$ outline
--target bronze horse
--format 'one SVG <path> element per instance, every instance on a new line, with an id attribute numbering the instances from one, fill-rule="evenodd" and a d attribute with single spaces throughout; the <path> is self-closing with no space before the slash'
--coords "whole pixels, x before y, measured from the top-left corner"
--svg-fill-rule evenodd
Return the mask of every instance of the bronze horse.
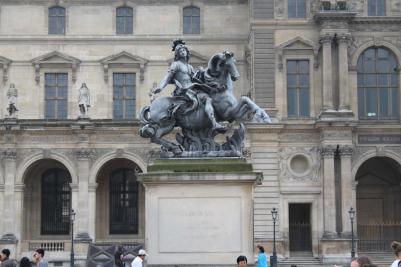
<path id="1" fill-rule="evenodd" d="M 213 137 L 218 133 L 210 133 L 212 126 L 204 110 L 203 101 L 207 96 L 211 98 L 216 117 L 218 121 L 242 121 L 246 120 L 248 114 L 251 113 L 253 122 L 266 123 L 272 123 L 266 112 L 255 104 L 250 98 L 243 96 L 238 102 L 233 93 L 233 82 L 239 78 L 239 73 L 236 67 L 233 53 L 227 52 L 222 52 L 212 56 L 208 63 L 207 69 L 197 71 L 193 79 L 198 95 L 199 103 L 196 108 L 188 112 L 188 100 L 183 97 L 178 96 L 157 98 L 148 106 L 142 108 L 140 117 L 142 125 L 140 132 L 141 137 L 151 138 L 152 142 L 159 144 L 166 149 L 176 154 L 180 154 L 183 149 L 179 145 L 163 138 L 167 134 L 171 132 L 177 126 L 181 127 L 184 133 L 192 135 L 208 135 Z"/>

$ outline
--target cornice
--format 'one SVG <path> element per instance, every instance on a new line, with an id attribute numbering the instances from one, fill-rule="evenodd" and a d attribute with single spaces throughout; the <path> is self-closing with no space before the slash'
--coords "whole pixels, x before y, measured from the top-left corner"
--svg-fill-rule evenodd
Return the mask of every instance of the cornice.
<path id="1" fill-rule="evenodd" d="M 401 24 L 401 17 L 397 16 L 386 16 L 384 17 L 358 17 L 354 19 L 351 23 L 352 24 L 390 24 L 392 25 L 397 24 Z"/>
<path id="2" fill-rule="evenodd" d="M 114 0 L 68 0 L 68 4 L 71 5 L 113 5 L 117 2 L 123 4 L 125 1 L 127 4 L 134 3 L 137 5 L 173 5 L 182 4 L 183 0 L 122 0 L 118 1 Z M 53 0 L 1 0 L 1 5 L 44 5 L 53 4 L 56 2 Z M 209 5 L 217 5 L 238 4 L 246 4 L 249 2 L 246 0 L 196 0 L 199 2 Z"/>
<path id="3" fill-rule="evenodd" d="M 229 43 L 236 44 L 248 43 L 248 33 L 244 34 L 236 35 L 223 35 L 219 34 L 213 35 L 188 36 L 180 35 L 145 35 L 123 36 L 98 35 L 88 36 L 82 36 L 78 35 L 72 36 L 51 36 L 47 35 L 15 36 L 11 35 L 3 36 L 0 35 L 0 43 L 5 42 L 9 42 L 15 44 L 15 42 L 31 43 L 60 44 L 72 43 L 77 44 L 95 43 L 97 44 L 102 43 L 125 44 L 134 45 L 141 44 L 146 45 L 158 43 L 163 43 L 164 45 L 167 41 L 170 45 L 171 40 L 178 39 L 184 39 L 189 43 L 193 42 L 199 44 L 225 44 Z"/>
<path id="4" fill-rule="evenodd" d="M 318 11 L 320 12 L 316 12 L 314 16 L 314 20 L 318 23 L 320 23 L 324 21 L 351 21 L 355 18 L 358 13 L 357 12 L 347 11 Z"/>

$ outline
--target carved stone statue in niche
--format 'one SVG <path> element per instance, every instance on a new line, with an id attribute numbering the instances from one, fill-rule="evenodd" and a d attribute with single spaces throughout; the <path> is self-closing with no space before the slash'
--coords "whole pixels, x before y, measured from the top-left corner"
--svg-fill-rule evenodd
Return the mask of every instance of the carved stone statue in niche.
<path id="1" fill-rule="evenodd" d="M 82 118 L 88 118 L 88 110 L 91 105 L 90 104 L 90 95 L 89 90 L 86 85 L 84 82 L 79 90 L 78 104 L 80 113 L 79 117 Z"/>
<path id="2" fill-rule="evenodd" d="M 17 102 L 18 92 L 13 83 L 12 84 L 11 82 L 10 87 L 7 92 L 8 104 L 7 109 L 9 118 L 10 117 L 15 118 L 17 114 L 18 109 L 17 108 Z"/>

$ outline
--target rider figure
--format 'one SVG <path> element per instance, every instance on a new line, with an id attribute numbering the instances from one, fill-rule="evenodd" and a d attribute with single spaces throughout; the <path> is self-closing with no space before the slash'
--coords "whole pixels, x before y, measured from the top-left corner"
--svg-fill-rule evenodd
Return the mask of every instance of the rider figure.
<path id="1" fill-rule="evenodd" d="M 196 85 L 192 82 L 192 78 L 195 73 L 193 68 L 188 62 L 190 55 L 190 53 L 183 40 L 179 39 L 174 41 L 172 49 L 175 53 L 174 61 L 171 65 L 167 74 L 163 80 L 160 83 L 159 87 L 154 89 L 152 93 L 156 94 L 160 92 L 169 84 L 175 84 L 176 86 L 172 96 L 183 96 L 187 99 L 191 101 L 192 105 L 191 107 L 187 109 L 184 113 L 187 113 L 191 111 L 196 109 L 199 103 L 197 94 L 202 102 L 203 100 L 205 104 L 205 110 L 208 117 L 212 123 L 214 129 L 219 130 L 224 130 L 225 126 L 222 125 L 217 122 L 215 116 L 211 98 L 205 93 L 198 92 L 193 90 Z"/>

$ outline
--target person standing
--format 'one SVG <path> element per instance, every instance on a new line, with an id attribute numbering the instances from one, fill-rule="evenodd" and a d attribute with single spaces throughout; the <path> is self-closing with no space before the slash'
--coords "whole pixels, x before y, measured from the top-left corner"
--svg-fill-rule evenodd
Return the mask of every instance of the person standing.
<path id="1" fill-rule="evenodd" d="M 259 251 L 258 254 L 257 263 L 257 267 L 268 267 L 267 262 L 267 257 L 265 253 L 264 247 L 259 245 L 257 247 Z"/>
<path id="2" fill-rule="evenodd" d="M 47 262 L 44 258 L 44 250 L 40 248 L 36 250 L 33 256 L 34 260 L 35 264 L 36 262 L 36 267 L 48 267 L 48 263 Z"/>
<path id="3" fill-rule="evenodd" d="M 361 256 L 361 257 L 356 258 L 351 261 L 350 267 L 360 267 L 371 266 L 372 264 L 371 259 L 365 256 Z"/>
<path id="4" fill-rule="evenodd" d="M 9 258 L 10 254 L 10 250 L 8 249 L 3 249 L 0 254 L 1 258 L 1 263 L 0 267 L 16 267 L 17 265 L 16 261 Z"/>
<path id="5" fill-rule="evenodd" d="M 24 257 L 22 258 L 21 258 L 20 262 L 19 267 L 32 267 L 32 265 L 29 259 L 30 258 Z"/>
<path id="6" fill-rule="evenodd" d="M 397 258 L 396 259 L 392 264 L 391 267 L 401 267 L 401 243 L 396 241 L 393 241 L 391 245 L 392 248 Z"/>
<path id="7" fill-rule="evenodd" d="M 124 266 L 123 259 L 123 246 L 121 245 L 119 245 L 117 249 L 117 250 L 114 255 L 115 261 L 115 266 L 118 267 L 122 267 Z"/>
<path id="8" fill-rule="evenodd" d="M 148 255 L 145 250 L 141 249 L 138 252 L 138 254 L 132 262 L 131 265 L 131 267 L 144 267 L 144 266 L 143 262 L 146 256 L 148 256 Z"/>

